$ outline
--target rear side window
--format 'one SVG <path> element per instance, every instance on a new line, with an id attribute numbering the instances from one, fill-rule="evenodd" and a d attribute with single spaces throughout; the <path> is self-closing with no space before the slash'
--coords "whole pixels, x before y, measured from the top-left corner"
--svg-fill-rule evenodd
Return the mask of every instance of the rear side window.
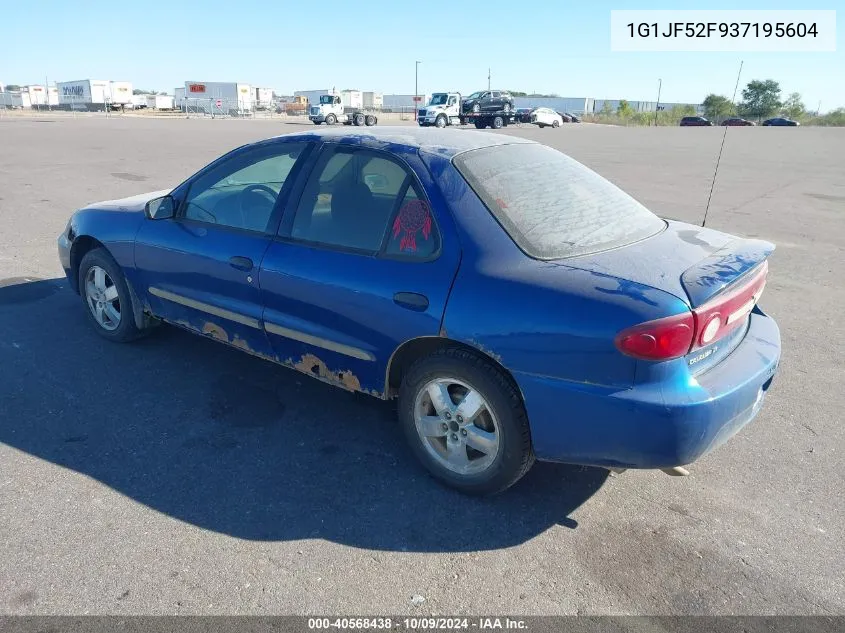
<path id="1" fill-rule="evenodd" d="M 583 255 L 626 245 L 656 234 L 665 227 L 665 223 L 633 198 L 588 168 L 560 152 L 544 145 L 531 143 L 494 146 L 458 154 L 452 161 L 471 187 L 517 245 L 529 256 L 540 259 L 555 259 Z"/>

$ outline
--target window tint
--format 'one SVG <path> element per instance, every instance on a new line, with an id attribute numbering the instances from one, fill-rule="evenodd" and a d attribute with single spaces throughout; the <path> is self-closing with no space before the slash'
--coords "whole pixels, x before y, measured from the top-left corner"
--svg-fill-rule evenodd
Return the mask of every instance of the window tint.
<path id="1" fill-rule="evenodd" d="M 267 229 L 276 201 L 286 180 L 305 145 L 300 143 L 261 147 L 241 154 L 220 164 L 196 180 L 190 187 L 185 203 L 183 214 L 184 218 L 231 227 L 263 232 Z"/>
<path id="2" fill-rule="evenodd" d="M 306 185 L 296 211 L 291 234 L 293 238 L 304 241 L 375 253 L 379 251 L 390 229 L 388 244 L 390 254 L 421 253 L 421 244 L 435 243 L 430 210 L 419 198 L 419 194 L 411 185 L 412 179 L 405 169 L 396 162 L 379 154 L 365 150 L 346 151 L 334 148 L 325 151 L 319 158 Z"/>
<path id="3" fill-rule="evenodd" d="M 495 146 L 458 154 L 453 160 L 454 164 L 486 206 L 520 248 L 530 256 L 543 259 L 553 259 L 581 255 L 628 244 L 653 235 L 665 227 L 665 223 L 641 204 L 596 173 L 560 152 L 544 145 L 530 143 Z"/>

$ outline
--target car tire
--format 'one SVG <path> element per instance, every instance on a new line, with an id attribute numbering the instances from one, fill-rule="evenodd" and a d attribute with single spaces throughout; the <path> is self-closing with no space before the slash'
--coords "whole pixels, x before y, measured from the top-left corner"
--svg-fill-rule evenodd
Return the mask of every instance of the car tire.
<path id="1" fill-rule="evenodd" d="M 528 418 L 519 393 L 512 381 L 487 359 L 464 349 L 447 348 L 415 361 L 405 375 L 400 390 L 398 407 L 399 419 L 413 453 L 437 481 L 467 494 L 490 495 L 504 491 L 524 476 L 534 463 Z M 467 421 L 460 418 L 462 401 L 468 394 L 474 394 L 471 399 L 477 406 L 475 420 Z M 438 415 L 431 393 L 449 397 L 451 402 L 440 401 L 442 415 Z M 473 445 L 483 447 L 484 451 L 475 449 Z M 427 435 L 432 432 L 443 436 Z"/>
<path id="2" fill-rule="evenodd" d="M 497 116 L 492 119 L 491 126 L 494 129 L 501 129 L 504 125 L 504 121 L 503 117 L 499 116 Z"/>
<path id="3" fill-rule="evenodd" d="M 445 115 L 440 115 L 436 118 L 435 125 L 436 127 L 441 128 L 445 128 L 447 125 L 447 119 Z"/>
<path id="4" fill-rule="evenodd" d="M 507 114 L 509 114 L 511 110 L 511 106 L 509 103 L 505 103 L 503 107 L 503 111 Z"/>
<path id="5" fill-rule="evenodd" d="M 328 114 L 325 118 L 325 123 L 328 125 L 334 125 L 337 121 L 337 117 L 333 114 Z"/>
<path id="6" fill-rule="evenodd" d="M 540 129 L 541 127 L 541 129 L 545 127 L 545 124 L 539 123 L 537 124 Z"/>
<path id="7" fill-rule="evenodd" d="M 353 122 L 355 126 L 364 126 L 365 124 L 365 116 L 361 113 L 356 113 L 354 116 Z"/>
<path id="8" fill-rule="evenodd" d="M 472 112 L 474 113 L 478 113 L 481 111 L 481 107 L 480 104 L 476 103 L 477 104 L 473 104 L 472 108 Z"/>
<path id="9" fill-rule="evenodd" d="M 317 121 L 312 122 L 316 125 L 321 125 L 322 122 L 318 121 Z"/>
<path id="10" fill-rule="evenodd" d="M 85 312 L 99 334 L 105 338 L 114 342 L 130 342 L 146 334 L 149 328 L 140 329 L 136 326 L 131 293 L 121 268 L 104 248 L 90 250 L 83 258 L 78 269 L 78 285 Z M 89 282 L 94 283 L 94 288 L 90 287 Z M 108 303 L 111 309 L 104 307 Z M 115 313 L 120 318 L 114 319 Z"/>
<path id="11" fill-rule="evenodd" d="M 373 115 L 366 115 L 365 120 L 365 125 L 368 126 L 372 126 L 376 124 L 377 122 L 377 117 Z"/>
<path id="12" fill-rule="evenodd" d="M 474 124 L 477 129 L 482 129 L 486 128 L 486 126 L 483 122 L 479 121 L 476 121 Z"/>
<path id="13" fill-rule="evenodd" d="M 560 126 L 560 122 L 558 120 L 554 120 L 552 126 L 553 128 L 557 128 Z"/>

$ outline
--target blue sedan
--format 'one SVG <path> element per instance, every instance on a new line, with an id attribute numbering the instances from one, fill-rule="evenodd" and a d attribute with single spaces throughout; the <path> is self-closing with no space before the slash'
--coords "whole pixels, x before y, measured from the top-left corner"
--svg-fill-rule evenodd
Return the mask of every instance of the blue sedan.
<path id="1" fill-rule="evenodd" d="M 758 413 L 780 360 L 780 336 L 776 323 L 758 307 L 774 245 L 660 218 L 600 176 L 553 148 L 517 138 L 471 130 L 333 129 L 280 136 L 240 147 L 222 156 L 173 189 L 90 205 L 74 213 L 58 241 L 60 261 L 95 330 L 115 343 L 137 339 L 164 321 L 345 389 L 398 400 L 398 416 L 414 454 L 437 479 L 469 494 L 501 492 L 521 478 L 537 459 L 621 469 L 661 469 L 673 475 L 732 436 Z"/>

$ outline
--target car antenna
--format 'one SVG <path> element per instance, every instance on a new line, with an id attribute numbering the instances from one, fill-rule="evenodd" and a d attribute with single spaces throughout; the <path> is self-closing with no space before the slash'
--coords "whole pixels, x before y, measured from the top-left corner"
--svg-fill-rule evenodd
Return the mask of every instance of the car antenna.
<path id="1" fill-rule="evenodd" d="M 724 126 L 725 128 L 715 168 L 707 203 L 703 219 L 701 225 L 702 229 L 705 225 L 708 213 L 717 175 L 721 157 L 725 142 L 728 126 Z M 734 105 L 739 82 L 744 61 L 741 61 L 733 95 L 731 102 L 732 106 Z"/>

